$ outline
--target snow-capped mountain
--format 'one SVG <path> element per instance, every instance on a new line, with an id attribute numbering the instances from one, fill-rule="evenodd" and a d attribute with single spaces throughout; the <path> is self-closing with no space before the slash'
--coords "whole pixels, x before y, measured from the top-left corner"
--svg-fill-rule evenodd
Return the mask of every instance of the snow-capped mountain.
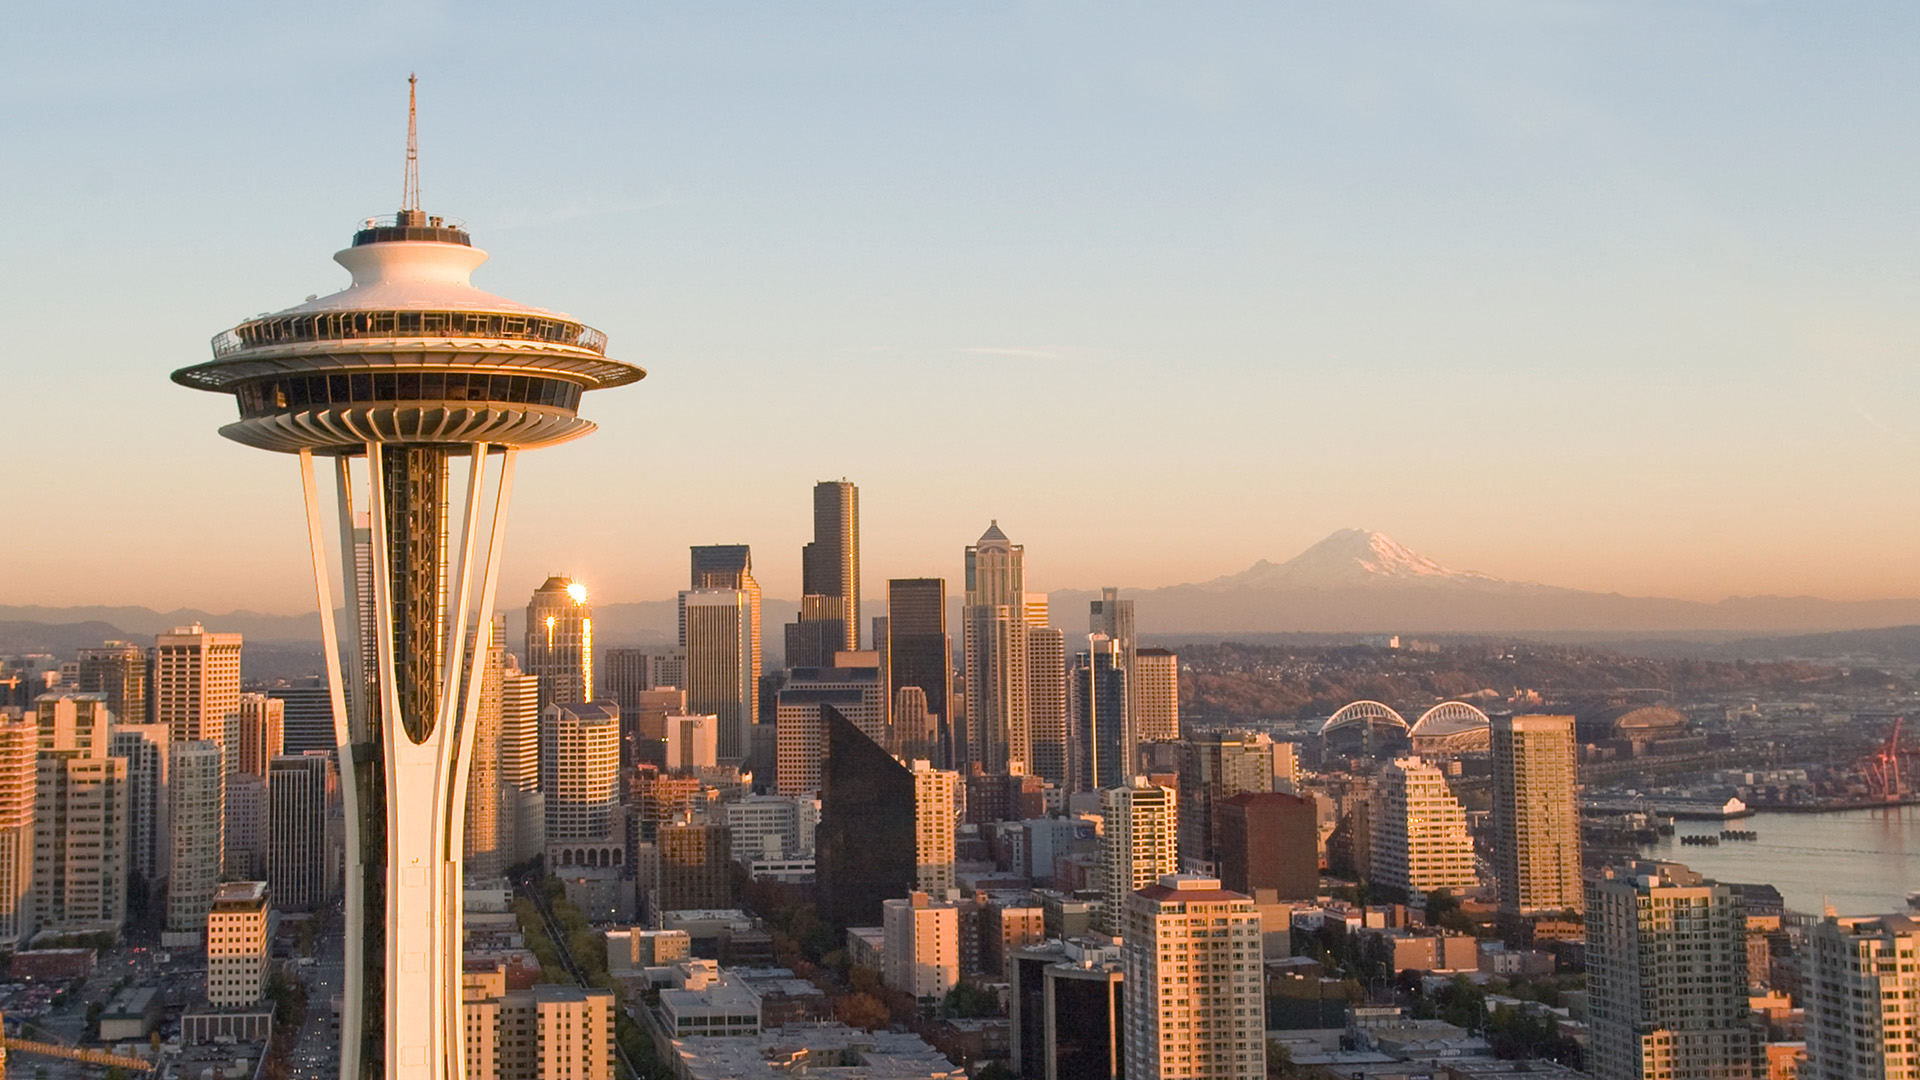
<path id="1" fill-rule="evenodd" d="M 1920 600 L 1898 599 L 1845 602 L 1793 596 L 1734 597 L 1715 603 L 1593 592 L 1503 579 L 1483 573 L 1450 569 L 1375 531 L 1343 528 L 1286 562 L 1260 561 L 1245 571 L 1204 582 L 1121 593 L 1136 601 L 1136 619 L 1143 632 L 1248 633 L 1295 632 L 1350 633 L 1410 632 L 1444 633 L 1708 631 L 1721 632 L 1827 631 L 1920 623 Z M 1081 633 L 1086 601 L 1097 595 L 1082 589 L 1051 593 L 1054 625 Z"/>
<path id="2" fill-rule="evenodd" d="M 1345 529 L 1333 533 L 1283 564 L 1262 560 L 1246 571 L 1204 583 L 1203 588 L 1215 590 L 1242 588 L 1271 589 L 1328 589 L 1385 586 L 1399 584 L 1438 585 L 1504 585 L 1500 579 L 1476 572 L 1453 570 L 1415 552 L 1382 533 L 1359 529 Z"/>

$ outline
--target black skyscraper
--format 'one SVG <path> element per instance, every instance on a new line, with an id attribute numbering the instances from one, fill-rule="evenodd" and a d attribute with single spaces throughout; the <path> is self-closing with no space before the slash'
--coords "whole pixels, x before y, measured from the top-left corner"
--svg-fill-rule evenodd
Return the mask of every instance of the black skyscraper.
<path id="1" fill-rule="evenodd" d="M 897 701 L 901 687 L 917 686 L 925 693 L 927 711 L 935 731 L 936 767 L 952 768 L 949 702 L 952 682 L 951 643 L 947 630 L 945 581 L 939 578 L 891 579 L 888 584 L 888 701 Z"/>
<path id="2" fill-rule="evenodd" d="M 916 885 L 915 787 L 912 774 L 830 705 L 822 704 L 821 714 L 827 728 L 827 757 L 823 767 L 820 820 L 816 832 L 816 895 L 821 916 L 839 926 L 881 925 L 883 900 L 907 896 Z"/>

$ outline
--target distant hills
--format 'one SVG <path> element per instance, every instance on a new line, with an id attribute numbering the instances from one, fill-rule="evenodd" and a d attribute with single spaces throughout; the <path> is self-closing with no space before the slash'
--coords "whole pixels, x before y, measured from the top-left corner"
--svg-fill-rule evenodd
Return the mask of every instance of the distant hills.
<path id="1" fill-rule="evenodd" d="M 1199 583 L 1122 592 L 1135 601 L 1136 621 L 1143 633 L 1378 633 L 1479 634 L 1576 633 L 1607 634 L 1712 632 L 1716 635 L 1854 630 L 1920 622 L 1920 598 L 1846 602 L 1807 597 L 1736 597 L 1713 603 L 1595 592 L 1505 580 L 1481 573 L 1448 569 L 1377 532 L 1349 528 L 1336 532 L 1285 563 L 1259 562 L 1242 572 Z M 1068 590 L 1050 594 L 1055 612 L 1083 611 L 1094 591 Z"/>
<path id="2" fill-rule="evenodd" d="M 1121 592 L 1135 602 L 1137 623 L 1144 637 L 1290 634 L 1539 635 L 1561 640 L 1615 640 L 1622 648 L 1666 638 L 1659 651 L 1685 651 L 1676 637 L 1710 641 L 1716 655 L 1762 657 L 1920 651 L 1920 598 L 1846 602 L 1807 597 L 1735 597 L 1714 603 L 1592 592 L 1502 579 L 1483 573 L 1449 569 L 1376 531 L 1340 529 L 1286 562 L 1259 561 L 1245 571 L 1203 582 Z M 190 609 L 161 612 L 139 607 L 76 607 L 0 606 L 0 652 L 66 652 L 113 637 L 149 643 L 155 633 L 197 621 L 217 631 L 239 631 L 251 642 L 315 643 L 319 638 L 318 614 L 277 615 L 246 611 L 218 614 Z M 669 643 L 675 635 L 676 604 L 670 599 L 595 605 L 595 640 L 608 646 Z M 1052 622 L 1070 632 L 1084 632 L 1086 602 L 1099 594 L 1088 589 L 1051 592 Z M 770 663 L 781 656 L 781 627 L 796 618 L 797 602 L 770 598 L 763 600 L 763 639 Z M 509 642 L 521 640 L 524 607 L 506 602 Z M 863 638 L 871 616 L 885 614 L 882 601 L 863 602 Z M 952 633 L 959 638 L 957 582 L 950 582 Z"/>

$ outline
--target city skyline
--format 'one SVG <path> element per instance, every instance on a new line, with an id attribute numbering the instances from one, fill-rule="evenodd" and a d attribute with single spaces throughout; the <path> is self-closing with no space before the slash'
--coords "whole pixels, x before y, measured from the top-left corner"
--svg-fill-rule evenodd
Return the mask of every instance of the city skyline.
<path id="1" fill-rule="evenodd" d="M 14 366 L 24 401 L 88 401 L 83 439 L 52 408 L 26 411 L 9 442 L 26 475 L 55 479 L 167 447 L 172 480 L 122 491 L 112 507 L 75 501 L 76 529 L 17 531 L 0 589 L 19 602 L 303 610 L 298 515 L 281 460 L 253 459 L 204 432 L 225 410 L 160 384 L 157 374 L 203 355 L 207 326 L 230 325 L 271 298 L 327 292 L 344 280 L 309 256 L 394 200 L 402 140 L 390 89 L 409 69 L 423 76 L 422 180 L 434 206 L 482 230 L 498 254 L 483 287 L 576 307 L 666 375 L 652 394 L 589 407 L 609 436 L 526 464 L 529 496 L 511 527 L 503 587 L 565 569 L 614 597 L 671 596 L 688 544 L 744 541 L 771 555 L 805 543 L 805 483 L 846 474 L 865 488 L 865 579 L 955 574 L 955 549 L 995 517 L 1033 550 L 1035 586 L 1142 588 L 1208 578 L 1288 555 L 1339 526 L 1379 527 L 1449 565 L 1579 588 L 1708 599 L 1737 594 L 1920 595 L 1920 505 L 1900 495 L 1915 441 L 1910 272 L 1911 72 L 1896 61 L 1917 15 L 1895 9 L 1833 17 L 1756 6 L 1415 5 L 1399 15 L 1245 10 L 1179 18 L 1016 8 L 981 16 L 764 13 L 759 33 L 710 12 L 469 13 L 409 8 L 381 44 L 324 13 L 202 19 L 193 38 L 133 8 L 97 21 L 23 11 L 8 79 L 11 143 L 62 167 L 0 176 L 12 205 L 7 299 L 19 355 L 61 355 L 62 364 Z M 1129 475 L 1157 494 L 1092 518 L 1076 495 L 1086 411 L 1131 432 Z M 485 152 L 500 124 L 534 124 L 595 154 L 563 175 Z M 699 401 L 729 400 L 739 437 L 690 471 L 651 468 L 659 447 L 689 444 Z M 523 41 L 532 35 L 571 43 L 511 80 L 483 79 L 462 41 Z M 201 152 L 292 117 L 365 136 L 300 145 L 270 156 Z M 789 445 L 795 414 L 829 409 L 870 421 L 866 438 L 829 449 Z M 768 595 L 798 596 L 792 559 L 766 559 Z M 131 552 L 112 523 L 138 518 L 150 526 Z M 965 454 L 948 438 L 963 418 L 982 435 Z M 980 470 L 1016 479 L 985 491 Z"/>

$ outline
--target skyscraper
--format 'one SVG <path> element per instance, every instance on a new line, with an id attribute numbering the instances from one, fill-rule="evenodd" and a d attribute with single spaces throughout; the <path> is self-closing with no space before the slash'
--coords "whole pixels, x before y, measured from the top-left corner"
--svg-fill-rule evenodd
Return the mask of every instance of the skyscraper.
<path id="1" fill-rule="evenodd" d="M 1580 910 L 1584 898 L 1581 870 L 1581 834 L 1577 796 L 1574 716 L 1520 715 L 1493 716 L 1490 731 L 1493 779 L 1492 817 L 1495 837 L 1494 866 L 1503 908 L 1523 914 Z"/>
<path id="2" fill-rule="evenodd" d="M 501 697 L 501 727 L 498 770 L 502 782 L 513 790 L 527 792 L 538 791 L 540 786 L 540 715 L 538 709 L 538 677 L 510 668 L 503 671 Z"/>
<path id="3" fill-rule="evenodd" d="M 758 683 L 753 670 L 752 596 L 742 589 L 696 589 L 681 593 L 680 602 L 685 615 L 685 631 L 687 707 L 694 712 L 717 716 L 719 752 L 724 762 L 737 764 L 746 757 L 751 746 L 750 729 L 758 710 Z"/>
<path id="4" fill-rule="evenodd" d="M 169 864 L 168 788 L 170 732 L 164 724 L 115 725 L 110 745 L 110 755 L 127 760 L 129 802 L 128 825 L 130 870 L 151 885 L 167 876 Z"/>
<path id="5" fill-rule="evenodd" d="M 146 650 L 132 643 L 111 641 L 98 647 L 84 648 L 79 651 L 78 689 L 84 692 L 103 693 L 118 723 L 136 725 L 148 723 L 148 659 Z"/>
<path id="6" fill-rule="evenodd" d="M 1380 770 L 1369 809 L 1371 873 L 1373 884 L 1402 890 L 1413 900 L 1444 887 L 1457 894 L 1478 886 L 1472 841 L 1468 832 L 1464 810 L 1439 769 L 1415 756 L 1397 759 Z"/>
<path id="7" fill-rule="evenodd" d="M 192 947 L 201 940 L 211 900 L 221 876 L 225 846 L 224 820 L 225 788 L 224 752 L 220 744 L 209 739 L 170 743 L 169 780 L 169 846 L 167 910 L 162 944 L 169 947 Z"/>
<path id="8" fill-rule="evenodd" d="M 947 629 L 945 580 L 938 578 L 889 579 L 888 586 L 887 647 L 885 655 L 889 697 L 897 706 L 904 688 L 917 687 L 923 696 L 927 718 L 933 729 L 930 749 L 920 754 L 941 767 L 952 767 L 949 701 L 952 693 L 951 639 Z"/>
<path id="9" fill-rule="evenodd" d="M 551 704 L 589 701 L 594 688 L 592 612 L 585 585 L 564 576 L 551 576 L 533 594 L 527 607 L 524 657 L 520 668 L 540 679 L 538 704 L 542 716 Z"/>
<path id="10" fill-rule="evenodd" d="M 43 751 L 74 750 L 88 756 L 101 756 L 106 753 L 111 737 L 113 718 L 103 694 L 72 692 L 55 690 L 39 695 L 33 702 L 38 731 L 38 748 Z"/>
<path id="11" fill-rule="evenodd" d="M 960 821 L 960 778 L 957 772 L 933 768 L 926 760 L 914 760 L 909 766 L 914 786 L 914 806 L 917 888 L 943 900 L 956 885 L 956 837 Z"/>
<path id="12" fill-rule="evenodd" d="M 786 796 L 818 792 L 829 747 L 824 711 L 830 707 L 884 749 L 891 749 L 891 735 L 885 724 L 884 686 L 877 668 L 864 666 L 795 668 L 786 686 L 778 692 L 776 702 L 777 763 L 775 773 L 778 792 Z M 843 660 L 863 655 L 841 653 Z"/>
<path id="13" fill-rule="evenodd" d="M 500 762 L 502 730 L 503 686 L 506 659 L 504 616 L 495 616 L 489 623 L 482 660 L 479 703 L 475 713 L 475 725 L 469 768 L 463 836 L 464 857 L 463 870 L 470 880 L 501 876 L 510 859 L 500 828 L 502 793 Z"/>
<path id="14" fill-rule="evenodd" d="M 1027 593 L 1025 598 L 1026 656 L 1028 671 L 1028 704 L 1032 751 L 1031 772 L 1062 789 L 1069 788 L 1070 709 L 1064 632 L 1049 626 L 1048 599 L 1045 593 Z"/>
<path id="15" fill-rule="evenodd" d="M 1125 744 L 1130 747 L 1137 745 L 1140 740 L 1138 714 L 1139 707 L 1136 657 L 1138 642 L 1135 626 L 1133 601 L 1118 599 L 1118 588 L 1102 588 L 1101 598 L 1089 602 L 1089 635 L 1104 635 L 1114 642 L 1119 654 L 1118 662 L 1126 674 L 1127 709 L 1123 725 Z"/>
<path id="16" fill-rule="evenodd" d="M 965 604 L 963 612 L 966 679 L 967 730 L 965 763 L 992 773 L 1029 773 L 1031 750 L 1027 698 L 1029 682 L 1026 658 L 1024 548 L 1011 543 L 995 522 L 965 554 Z"/>
<path id="17" fill-rule="evenodd" d="M 843 480 L 818 482 L 813 489 L 814 539 L 804 546 L 802 562 L 802 595 L 829 598 L 830 603 L 819 609 L 821 617 L 841 620 L 843 640 L 839 650 L 859 651 L 859 515 L 857 486 Z"/>
<path id="18" fill-rule="evenodd" d="M 1920 1076 L 1920 976 L 1913 959 L 1920 954 L 1920 922 L 1904 914 L 1827 920 L 1813 929 L 1805 953 L 1806 1060 L 1797 1074 L 1807 1080 L 1861 1080 L 1866 1077 L 1911 1080 Z"/>
<path id="19" fill-rule="evenodd" d="M 548 706 L 540 726 L 541 790 L 545 800 L 546 839 L 548 843 L 604 840 L 612 834 L 614 810 L 618 803 L 618 748 L 620 727 L 618 707 L 609 703 L 559 703 Z"/>
<path id="20" fill-rule="evenodd" d="M 365 1080 L 444 1080 L 462 1068 L 459 958 L 461 829 L 481 652 L 467 643 L 492 615 L 514 463 L 519 452 L 586 435 L 594 426 L 576 415 L 584 391 L 637 382 L 645 371 L 605 356 L 605 335 L 572 319 L 475 290 L 469 277 L 485 258 L 463 229 L 421 209 L 410 118 L 407 195 L 395 217 L 366 221 L 337 259 L 354 277 L 350 288 L 288 310 L 250 320 L 216 337 L 213 360 L 175 372 L 175 382 L 236 395 L 240 416 L 221 433 L 244 444 L 298 455 L 335 716 L 347 730 L 340 788 L 348 831 L 345 977 L 341 1021 L 343 1075 Z M 326 521 L 312 467 L 315 456 L 333 460 L 347 611 L 371 611 L 375 649 L 363 651 L 361 627 L 352 617 L 344 644 L 334 626 Z M 353 517 L 368 511 L 367 574 L 352 535 Z M 376 679 L 364 672 L 368 655 L 381 667 Z M 592 685 L 589 670 L 581 670 L 580 697 Z M 580 668 L 591 667 L 584 639 Z"/>
<path id="21" fill-rule="evenodd" d="M 37 765 L 37 733 L 34 724 L 26 720 L 0 721 L 0 946 L 16 949 L 33 935 L 35 928 L 33 912 L 33 875 L 35 856 L 35 812 Z"/>
<path id="22" fill-rule="evenodd" d="M 1075 790 L 1092 791 L 1121 786 L 1136 767 L 1132 746 L 1126 740 L 1127 681 L 1119 643 L 1102 635 L 1091 635 L 1088 650 L 1077 654 L 1071 675 L 1073 734 L 1068 751 L 1075 775 Z"/>
<path id="23" fill-rule="evenodd" d="M 238 766 L 237 726 L 234 719 L 239 712 L 242 635 L 208 632 L 198 623 L 157 635 L 152 686 L 153 721 L 169 726 L 174 742 L 208 740 L 220 744 L 232 768 Z M 203 923 L 196 926 L 196 932 L 204 928 Z"/>
<path id="24" fill-rule="evenodd" d="M 284 753 L 284 701 L 256 693 L 242 693 L 239 702 L 239 737 L 238 742 L 239 764 L 235 771 L 265 779 L 272 759 Z"/>
<path id="25" fill-rule="evenodd" d="M 1139 743 L 1170 741 L 1180 738 L 1178 655 L 1165 648 L 1136 648 L 1132 668 L 1131 691 L 1137 698 L 1133 712 L 1136 719 L 1136 737 Z"/>
<path id="26" fill-rule="evenodd" d="M 762 635 L 762 590 L 752 573 L 750 549 L 748 545 L 699 545 L 691 547 L 691 590 L 722 589 L 737 590 L 746 594 L 748 613 L 747 633 L 750 644 L 750 677 L 756 686 L 764 670 Z M 680 610 L 680 643 L 685 644 L 685 609 Z M 656 678 L 649 681 L 647 688 L 661 685 L 682 686 L 679 681 L 668 680 L 664 684 Z M 649 676 L 659 674 L 654 669 Z"/>
<path id="27" fill-rule="evenodd" d="M 312 751 L 335 752 L 339 742 L 335 731 L 330 689 L 325 685 L 277 688 L 269 690 L 268 695 L 283 702 L 283 752 L 297 754 Z"/>
<path id="28" fill-rule="evenodd" d="M 1745 911 L 1733 891 L 1676 863 L 1639 862 L 1606 870 L 1603 877 L 1585 886 L 1590 1039 L 1589 1068 L 1598 1080 L 1653 1080 L 1660 1077 L 1711 1077 L 1717 1080 L 1747 1080 L 1755 1075 L 1755 1038 L 1749 1009 Z"/>
<path id="29" fill-rule="evenodd" d="M 39 750 L 37 759 L 33 815 L 33 913 L 36 931 L 64 933 L 118 933 L 126 915 L 127 881 L 127 792 L 125 759 L 109 757 L 106 738 L 89 750 L 69 749 Z"/>
<path id="30" fill-rule="evenodd" d="M 1130 894 L 1178 871 L 1177 846 L 1178 805 L 1174 790 L 1149 783 L 1142 777 L 1133 777 L 1129 783 L 1102 792 L 1102 875 L 1105 885 L 1105 902 L 1100 921 L 1109 934 L 1122 934 Z"/>
<path id="31" fill-rule="evenodd" d="M 1222 888 L 1217 878 L 1169 873 L 1123 898 L 1124 1011 L 1126 1075 L 1132 1080 L 1171 1080 L 1175 1078 L 1223 1078 L 1253 1080 L 1266 1076 L 1260 918 L 1248 896 Z M 1212 928 L 1204 934 L 1190 929 L 1202 920 Z"/>
<path id="32" fill-rule="evenodd" d="M 916 790 L 911 771 L 829 705 L 821 710 L 827 725 L 828 751 L 820 795 L 820 819 L 816 832 L 816 893 L 821 916 L 839 926 L 880 924 L 883 900 L 906 895 L 917 884 L 918 862 Z"/>
<path id="33" fill-rule="evenodd" d="M 318 907 L 327 899 L 326 828 L 329 757 L 317 755 L 277 756 L 269 764 L 268 793 L 269 803 L 266 854 L 266 878 L 274 908 L 284 911 L 306 911 Z"/>
<path id="34" fill-rule="evenodd" d="M 267 783 L 265 777 L 242 771 L 234 771 L 224 780 L 222 830 L 223 838 L 222 877 L 228 879 L 254 880 L 264 876 L 268 826 L 269 805 Z"/>
<path id="35" fill-rule="evenodd" d="M 1234 731 L 1209 731 L 1193 735 L 1179 743 L 1179 788 L 1181 800 L 1180 848 L 1183 864 L 1189 867 L 1213 867 L 1216 860 L 1215 808 L 1219 802 L 1242 793 L 1272 791 L 1272 739 L 1263 733 Z"/>

